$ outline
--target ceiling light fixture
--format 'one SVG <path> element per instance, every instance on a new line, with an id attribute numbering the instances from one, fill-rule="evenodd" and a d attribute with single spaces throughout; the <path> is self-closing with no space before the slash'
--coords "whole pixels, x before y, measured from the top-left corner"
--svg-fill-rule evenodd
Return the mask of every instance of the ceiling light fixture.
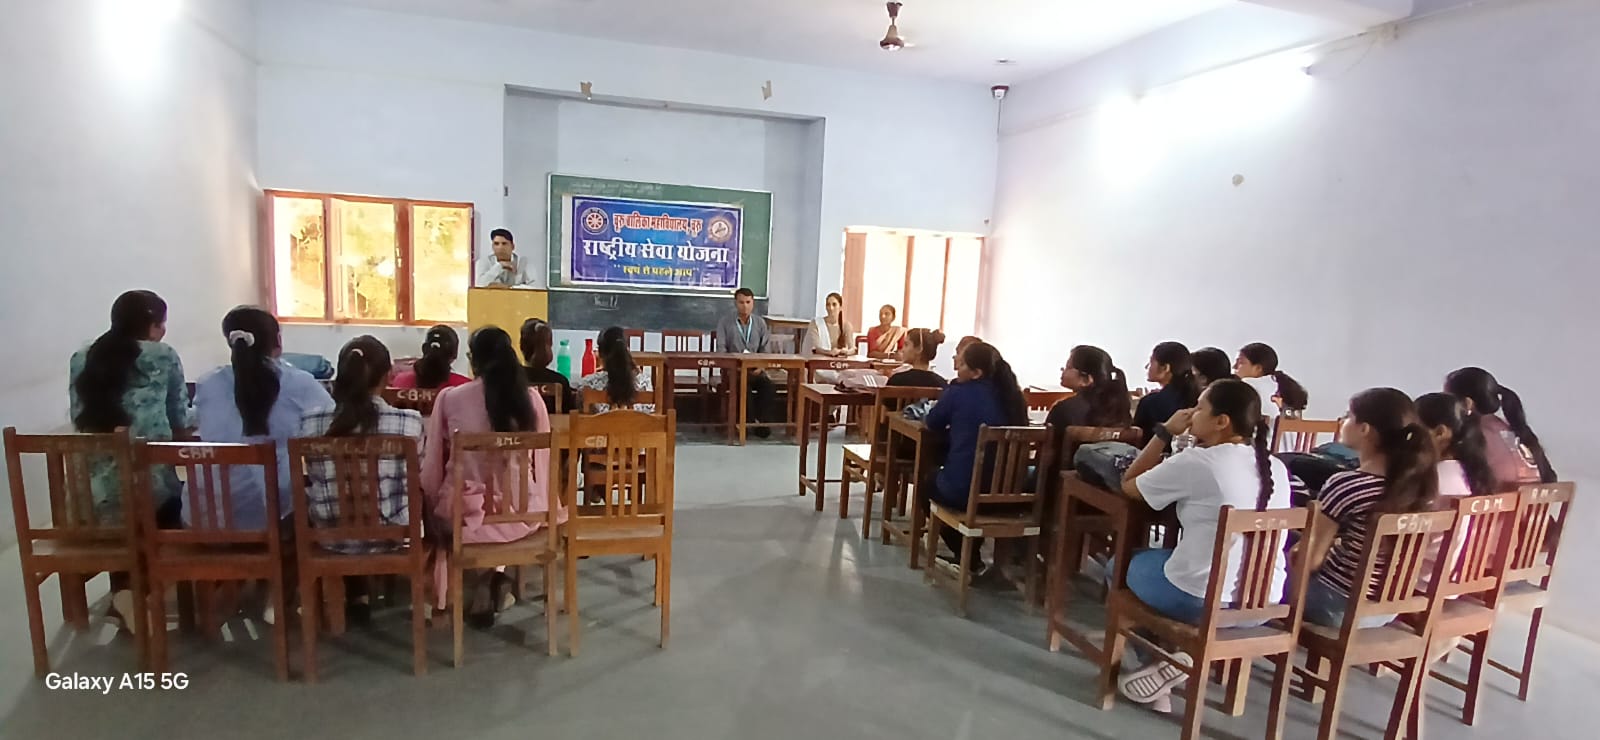
<path id="1" fill-rule="evenodd" d="M 897 23 L 898 14 L 903 3 L 891 1 L 886 3 L 887 11 L 891 22 L 884 37 L 879 43 L 879 47 L 886 51 L 898 51 L 904 48 L 906 44 L 899 34 Z"/>

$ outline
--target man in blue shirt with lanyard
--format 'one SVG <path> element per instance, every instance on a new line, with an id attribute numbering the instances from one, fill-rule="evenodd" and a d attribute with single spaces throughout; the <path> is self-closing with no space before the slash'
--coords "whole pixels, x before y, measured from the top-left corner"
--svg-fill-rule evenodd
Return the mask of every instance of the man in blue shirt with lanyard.
<path id="1" fill-rule="evenodd" d="M 742 286 L 735 293 L 736 316 L 726 316 L 718 323 L 717 334 L 724 351 L 738 353 L 768 353 L 770 334 L 764 319 L 754 314 L 755 298 L 753 291 Z M 762 423 L 775 420 L 770 413 L 775 399 L 776 391 L 774 383 L 764 371 L 756 370 L 750 374 L 748 386 L 754 398 L 748 407 L 749 422 Z M 770 428 L 760 427 L 754 430 L 756 436 L 764 438 L 770 436 Z"/>

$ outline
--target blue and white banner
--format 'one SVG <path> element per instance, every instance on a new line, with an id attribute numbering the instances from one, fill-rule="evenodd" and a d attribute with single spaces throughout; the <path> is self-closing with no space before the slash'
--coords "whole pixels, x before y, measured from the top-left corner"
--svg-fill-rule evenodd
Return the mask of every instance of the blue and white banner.
<path id="1" fill-rule="evenodd" d="M 566 238 L 564 259 L 567 279 L 576 283 L 709 289 L 731 289 L 739 286 L 743 221 L 741 208 L 737 206 L 575 195 L 567 197 L 562 233 Z"/>

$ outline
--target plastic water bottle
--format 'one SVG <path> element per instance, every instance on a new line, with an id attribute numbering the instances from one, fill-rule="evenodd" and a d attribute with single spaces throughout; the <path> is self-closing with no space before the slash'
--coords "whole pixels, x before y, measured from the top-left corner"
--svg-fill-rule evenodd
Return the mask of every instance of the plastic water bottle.
<path id="1" fill-rule="evenodd" d="M 556 360 L 557 364 L 557 371 L 564 376 L 570 381 L 576 381 L 572 373 L 572 359 L 570 349 L 569 340 L 560 340 L 559 349 Z"/>
<path id="2" fill-rule="evenodd" d="M 1195 446 L 1197 439 L 1192 433 L 1186 431 L 1173 437 L 1171 445 L 1172 453 L 1175 454 L 1180 453 L 1189 448 Z"/>

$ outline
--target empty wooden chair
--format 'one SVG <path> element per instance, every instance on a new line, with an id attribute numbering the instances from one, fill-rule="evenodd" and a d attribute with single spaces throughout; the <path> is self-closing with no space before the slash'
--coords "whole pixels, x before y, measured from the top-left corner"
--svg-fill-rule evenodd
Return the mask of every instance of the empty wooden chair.
<path id="1" fill-rule="evenodd" d="M 129 438 L 124 434 L 20 435 L 13 426 L 3 431 L 11 498 L 21 564 L 36 676 L 44 678 L 50 669 L 40 590 L 45 580 L 54 573 L 61 584 L 63 617 L 81 631 L 88 628 L 87 604 L 83 595 L 83 581 L 104 572 L 129 572 L 135 604 L 142 603 L 146 591 L 137 551 L 138 516 L 127 510 L 133 505 L 131 492 L 136 478 L 131 462 Z M 91 485 L 92 470 L 103 463 L 113 465 L 122 484 L 124 515 L 118 523 L 104 523 L 98 518 Z M 37 526 L 30 513 L 23 463 L 23 455 L 43 455 L 51 522 L 46 526 Z M 146 610 L 136 607 L 123 617 L 133 621 L 141 669 L 148 665 Z"/>
<path id="2" fill-rule="evenodd" d="M 398 409 L 415 410 L 427 417 L 431 415 L 433 407 L 440 389 L 408 388 L 385 388 L 382 392 L 382 397 L 386 403 Z"/>
<path id="3" fill-rule="evenodd" d="M 1050 390 L 1031 386 L 1024 389 L 1023 393 L 1027 409 L 1031 412 L 1047 412 L 1058 403 L 1075 395 L 1073 391 L 1064 389 L 1060 390 Z"/>
<path id="4" fill-rule="evenodd" d="M 454 645 L 453 659 L 455 667 L 462 665 L 464 648 L 464 571 L 469 569 L 514 568 L 530 567 L 542 567 L 548 652 L 552 657 L 557 652 L 555 584 L 557 559 L 560 553 L 559 516 L 559 485 L 546 480 L 549 506 L 542 510 L 536 509 L 528 471 L 534 470 L 534 454 L 551 446 L 550 432 L 452 434 L 449 481 L 453 503 L 450 524 L 449 593 Z M 482 526 L 525 525 L 539 530 L 512 542 L 463 542 L 465 471 L 469 463 L 489 475 L 483 500 Z"/>
<path id="5" fill-rule="evenodd" d="M 624 334 L 630 351 L 635 352 L 641 352 L 645 351 L 646 331 L 637 329 L 625 329 Z"/>
<path id="6" fill-rule="evenodd" d="M 142 475 L 137 491 L 142 528 L 141 547 L 147 570 L 151 630 L 150 634 L 153 671 L 167 672 L 166 586 L 194 582 L 239 581 L 266 581 L 270 606 L 278 617 L 272 627 L 272 658 L 279 680 L 288 680 L 288 645 L 285 621 L 284 573 L 281 546 L 277 453 L 274 444 L 150 443 L 140 441 L 133 446 L 133 458 L 136 469 L 144 472 L 159 464 L 178 468 L 185 481 L 183 505 L 189 520 L 185 529 L 160 529 L 156 527 L 155 508 L 148 475 Z M 257 468 L 263 478 L 264 528 L 243 530 L 234 520 L 234 473 L 246 473 L 240 468 Z"/>
<path id="7" fill-rule="evenodd" d="M 1337 440 L 1342 420 L 1308 420 L 1296 417 L 1280 416 L 1276 422 L 1273 434 L 1271 448 L 1273 452 L 1290 452 L 1311 453 L 1317 445 L 1318 436 L 1324 434 L 1332 435 L 1331 441 Z M 1283 445 L 1286 440 L 1288 445 Z"/>
<path id="8" fill-rule="evenodd" d="M 888 447 L 888 420 L 891 416 L 901 414 L 907 406 L 920 401 L 937 398 L 942 392 L 940 388 L 887 387 L 876 390 L 877 402 L 864 411 L 866 443 L 844 444 L 840 488 L 840 518 L 847 518 L 849 486 L 856 481 L 866 485 L 862 531 L 863 538 L 869 537 L 874 496 L 887 481 L 887 465 L 901 465 L 909 474 L 900 477 L 901 482 L 909 478 L 910 459 L 898 457 Z M 893 503 L 900 492 L 885 491 L 886 519 L 889 515 L 888 505 Z"/>
<path id="9" fill-rule="evenodd" d="M 1184 692 L 1186 704 L 1182 738 L 1199 738 L 1211 665 L 1220 663 L 1231 667 L 1226 707 L 1235 716 L 1242 714 L 1249 673 L 1239 669 L 1260 656 L 1276 664 L 1266 737 L 1281 738 L 1309 567 L 1305 558 L 1287 578 L 1287 599 L 1280 603 L 1276 581 L 1288 534 L 1304 532 L 1315 510 L 1301 508 L 1260 511 L 1223 506 L 1218 523 L 1201 624 L 1195 625 L 1167 618 L 1143 603 L 1126 585 L 1127 558 L 1116 561 L 1108 604 L 1106 647 L 1102 655 L 1099 695 L 1102 709 L 1112 708 L 1126 641 L 1131 638 L 1189 677 Z M 1164 647 L 1153 643 L 1140 633 L 1149 633 L 1192 659 L 1186 666 Z M 1230 553 L 1237 547 L 1240 553 L 1237 569 L 1230 568 Z"/>
<path id="10" fill-rule="evenodd" d="M 1570 482 L 1527 485 L 1520 488 L 1516 531 L 1503 573 L 1503 587 L 1493 605 L 1497 610 L 1506 609 L 1531 613 L 1521 666 L 1515 668 L 1494 660 L 1486 660 L 1487 665 L 1507 674 L 1517 681 L 1517 696 L 1522 702 L 1527 700 L 1537 641 L 1544 612 L 1550 601 L 1550 584 L 1560 543 L 1560 533 L 1565 531 L 1575 492 L 1575 484 Z M 1487 637 L 1484 645 L 1464 645 L 1463 649 L 1472 654 L 1474 664 L 1484 660 L 1481 656 L 1487 652 Z"/>
<path id="11" fill-rule="evenodd" d="M 413 671 L 417 676 L 426 673 L 426 627 L 430 601 L 424 591 L 427 572 L 426 550 L 420 537 L 423 509 L 417 440 L 403 436 L 374 435 L 291 439 L 288 444 L 290 463 L 302 626 L 304 677 L 308 683 L 317 681 L 318 587 L 328 581 L 349 576 L 399 575 L 410 579 L 413 616 Z M 383 479 L 398 474 L 405 478 L 407 523 L 386 524 L 381 507 Z M 308 478 L 314 476 L 329 485 L 328 499 L 317 505 L 319 524 L 312 525 Z"/>
<path id="12" fill-rule="evenodd" d="M 573 415 L 568 435 L 569 451 L 599 450 L 611 464 L 585 468 L 584 490 L 603 492 L 596 502 L 576 504 L 581 454 L 568 454 L 570 469 L 564 480 L 562 504 L 569 507 L 569 519 L 563 528 L 566 563 L 564 604 L 569 614 L 569 655 L 576 655 L 580 646 L 581 622 L 578 598 L 577 564 L 581 557 L 599 555 L 640 555 L 655 561 L 655 587 L 652 601 L 660 610 L 660 646 L 665 647 L 669 637 L 671 556 L 672 545 L 674 486 L 675 414 L 670 411 L 661 416 L 623 409 L 596 415 Z"/>
<path id="13" fill-rule="evenodd" d="M 1050 427 L 992 427 L 985 425 L 980 428 L 968 501 L 964 510 L 950 509 L 929 497 L 930 511 L 927 536 L 928 559 L 924 572 L 936 581 L 938 569 L 936 554 L 941 527 L 950 526 L 961 534 L 962 546 L 958 556 L 955 586 L 957 593 L 957 614 L 966 616 L 974 538 L 1027 539 L 1027 562 L 1031 564 L 1038 556 L 1044 497 L 1039 491 L 1029 491 L 1027 470 L 1035 463 L 1041 469 L 1049 469 L 1052 455 Z M 1028 567 L 1025 574 L 1024 592 L 1031 605 L 1037 584 L 1036 569 Z"/>
<path id="14" fill-rule="evenodd" d="M 1378 515 L 1369 526 L 1367 542 L 1342 626 L 1335 629 L 1309 623 L 1302 625 L 1300 642 L 1307 652 L 1307 666 L 1295 670 L 1303 684 L 1302 697 L 1314 700 L 1319 692 L 1325 692 L 1317 740 L 1329 740 L 1336 736 L 1346 680 L 1351 667 L 1392 662 L 1400 673 L 1385 737 L 1392 740 L 1403 735 L 1410 714 L 1411 696 L 1426 669 L 1427 639 L 1441 601 L 1437 597 L 1448 550 L 1457 532 L 1455 511 Z M 1440 535 L 1434 572 L 1424 588 L 1418 588 L 1426 548 Z M 1360 628 L 1362 618 L 1382 615 L 1415 615 L 1380 627 Z"/>
<path id="15" fill-rule="evenodd" d="M 662 349 L 663 353 L 686 352 L 702 352 L 709 351 L 710 344 L 707 334 L 699 331 L 685 330 L 665 330 L 661 332 L 662 338 Z"/>

